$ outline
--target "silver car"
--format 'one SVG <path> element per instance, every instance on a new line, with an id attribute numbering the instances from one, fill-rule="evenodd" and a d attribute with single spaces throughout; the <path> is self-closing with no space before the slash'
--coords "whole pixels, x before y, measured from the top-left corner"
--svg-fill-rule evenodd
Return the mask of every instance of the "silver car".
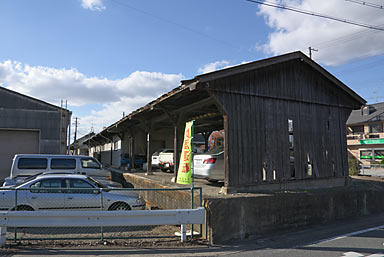
<path id="1" fill-rule="evenodd" d="M 113 190 L 109 188 L 105 188 L 101 183 L 85 175 L 73 174 L 47 174 L 40 175 L 20 185 L 13 188 L 0 188 L 0 210 L 27 210 L 31 211 L 36 210 L 140 210 L 145 209 L 146 203 L 144 199 L 135 192 L 129 191 Z"/>
<path id="2" fill-rule="evenodd" d="M 219 147 L 214 149 L 210 150 L 203 154 L 195 154 L 193 158 L 194 177 L 199 178 L 204 178 L 210 181 L 224 181 L 224 148 Z"/>

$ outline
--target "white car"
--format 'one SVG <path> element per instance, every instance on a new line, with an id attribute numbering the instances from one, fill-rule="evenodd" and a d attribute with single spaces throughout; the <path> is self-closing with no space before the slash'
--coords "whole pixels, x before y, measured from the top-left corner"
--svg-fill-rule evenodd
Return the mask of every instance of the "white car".
<path id="1" fill-rule="evenodd" d="M 159 159 L 160 153 L 172 151 L 172 149 L 160 149 L 158 150 L 152 154 L 152 167 L 156 168 L 160 168 L 160 157 Z"/>
<path id="2" fill-rule="evenodd" d="M 88 176 L 76 174 L 47 174 L 43 175 L 39 175 L 29 180 L 18 186 L 11 188 L 0 188 L 0 210 L 26 210 L 30 211 L 37 210 L 140 210 L 145 209 L 146 203 L 144 199 L 135 192 L 129 191 L 113 190 L 109 188 L 105 188 L 102 184 Z"/>
<path id="3" fill-rule="evenodd" d="M 192 175 L 197 178 L 204 178 L 210 181 L 224 181 L 224 148 L 216 148 L 211 150 L 210 150 L 205 153 L 201 154 L 195 154 L 193 157 L 193 166 L 194 170 Z"/>

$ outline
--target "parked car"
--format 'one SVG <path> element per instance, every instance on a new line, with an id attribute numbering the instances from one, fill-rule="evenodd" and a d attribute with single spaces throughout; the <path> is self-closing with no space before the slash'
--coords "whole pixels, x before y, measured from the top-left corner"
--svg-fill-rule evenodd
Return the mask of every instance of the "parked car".
<path id="1" fill-rule="evenodd" d="M 224 181 L 224 148 L 220 147 L 210 150 L 203 154 L 195 154 L 193 158 L 193 164 L 194 170 L 193 175 L 197 178 L 204 178 L 210 181 Z"/>
<path id="2" fill-rule="evenodd" d="M 143 165 L 146 163 L 147 159 L 146 160 L 146 155 L 140 154 L 138 154 L 134 156 L 134 168 L 137 169 L 143 169 Z M 129 169 L 130 165 L 130 159 L 129 154 L 124 154 L 121 159 L 120 164 L 120 168 L 122 168 Z"/>
<path id="3" fill-rule="evenodd" d="M 152 154 L 152 167 L 155 168 L 160 168 L 160 161 L 159 157 L 160 153 L 170 151 L 172 151 L 172 149 L 160 149 L 158 150 Z"/>
<path id="4" fill-rule="evenodd" d="M 168 171 L 173 172 L 174 170 L 174 150 L 172 149 L 167 149 L 159 154 L 159 164 L 160 168 L 163 172 L 167 172 Z"/>
<path id="5" fill-rule="evenodd" d="M 111 180 L 111 172 L 103 168 L 101 164 L 94 158 L 89 156 L 73 155 L 55 155 L 33 154 L 18 154 L 14 156 L 9 177 L 5 178 L 3 186 L 16 185 L 21 183 L 25 178 L 42 173 L 53 172 L 63 172 L 87 175 L 100 180 L 106 181 Z"/>
<path id="6" fill-rule="evenodd" d="M 104 189 L 102 193 L 102 197 L 100 196 L 101 190 L 104 186 L 96 180 L 88 176 L 76 174 L 43 174 L 27 181 L 19 186 L 12 188 L 0 188 L 0 210 L 15 210 L 15 203 L 17 199 L 17 205 L 16 210 L 26 210 L 30 211 L 37 210 L 66 210 L 70 209 L 81 210 L 139 210 L 145 209 L 146 204 L 144 199 L 135 192 L 114 191 L 110 189 Z M 15 193 L 17 189 L 17 198 Z"/>

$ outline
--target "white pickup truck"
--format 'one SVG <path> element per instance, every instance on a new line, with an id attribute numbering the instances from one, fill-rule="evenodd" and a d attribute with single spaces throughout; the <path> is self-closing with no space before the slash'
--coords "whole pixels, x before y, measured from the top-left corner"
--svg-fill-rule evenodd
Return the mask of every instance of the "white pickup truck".
<path id="1" fill-rule="evenodd" d="M 160 169 L 164 172 L 169 172 L 167 171 L 173 172 L 174 170 L 174 162 L 173 149 L 169 149 L 165 151 L 160 153 L 159 156 L 159 163 Z"/>

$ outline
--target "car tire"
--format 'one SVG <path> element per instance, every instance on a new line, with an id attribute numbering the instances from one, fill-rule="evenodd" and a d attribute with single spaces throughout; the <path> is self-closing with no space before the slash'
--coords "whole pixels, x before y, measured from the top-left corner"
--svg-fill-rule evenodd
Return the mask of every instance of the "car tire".
<path id="1" fill-rule="evenodd" d="M 123 202 L 118 202 L 114 203 L 110 206 L 108 210 L 119 211 L 124 211 L 131 210 L 130 206 L 127 203 Z"/>
<path id="2" fill-rule="evenodd" d="M 11 209 L 11 211 L 33 211 L 35 210 L 31 207 L 27 205 L 20 205 L 19 207 L 18 205 L 16 209 L 14 208 Z"/>

